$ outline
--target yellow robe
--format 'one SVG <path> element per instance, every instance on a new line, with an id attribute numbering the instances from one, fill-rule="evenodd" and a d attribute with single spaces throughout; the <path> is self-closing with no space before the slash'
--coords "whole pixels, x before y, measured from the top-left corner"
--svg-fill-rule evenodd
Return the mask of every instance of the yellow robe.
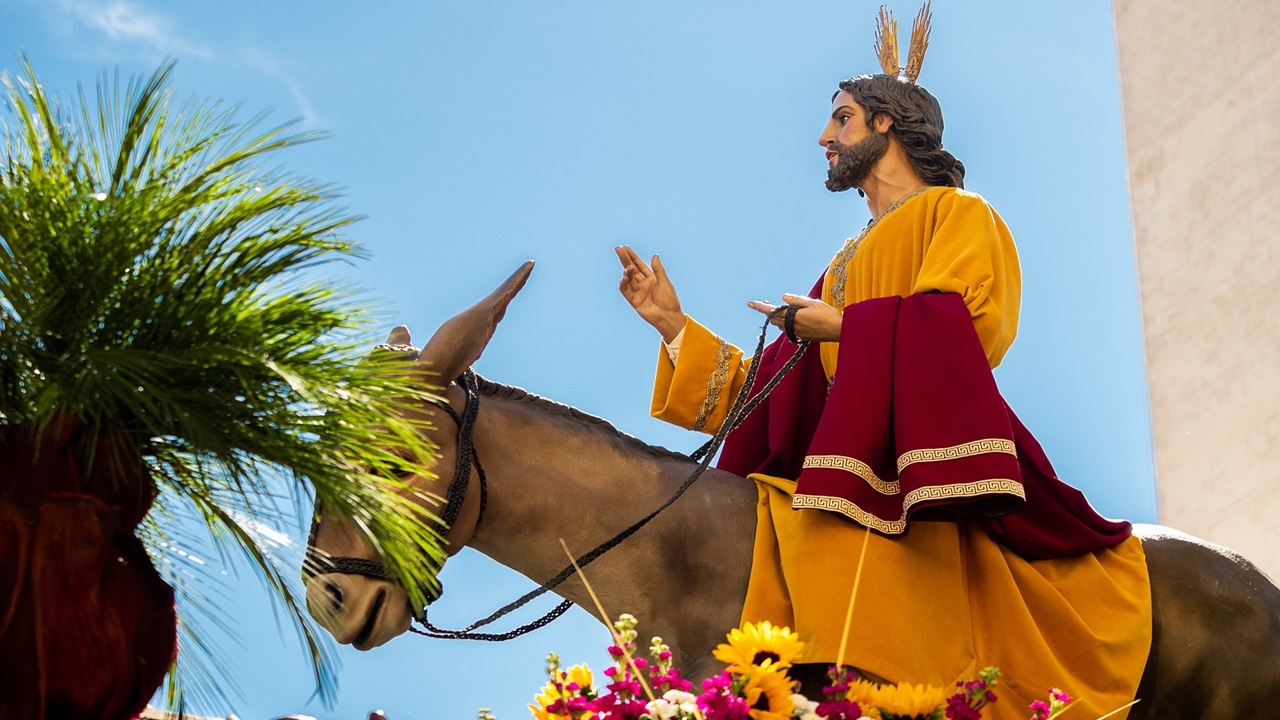
<path id="1" fill-rule="evenodd" d="M 992 720 L 1025 719 L 1029 702 L 1046 697 L 1049 686 L 1062 688 L 1080 700 L 1071 717 L 1096 718 L 1132 700 L 1148 654 L 1151 635 L 1150 592 L 1144 553 L 1137 537 L 1087 557 L 1028 562 L 966 523 L 916 521 L 904 536 L 869 535 L 844 662 L 886 679 L 950 687 L 990 664 L 1003 671 L 1000 700 L 987 711 Z M 893 208 L 837 254 L 824 277 L 822 300 L 839 308 L 871 298 L 936 291 L 962 295 L 992 368 L 1000 362 L 1016 334 L 1021 279 L 1014 244 L 1005 223 L 978 195 L 953 188 L 930 188 Z M 803 662 L 835 662 L 866 529 L 842 517 L 821 511 L 792 510 L 794 480 L 754 474 L 759 492 L 756 541 L 743 621 L 769 621 L 795 629 L 805 644 Z M 739 350 L 691 319 L 687 324 L 676 363 L 660 352 L 651 412 L 654 416 L 688 428 L 715 432 L 744 381 L 747 363 Z M 828 380 L 835 374 L 837 344 L 825 343 L 819 349 Z"/>

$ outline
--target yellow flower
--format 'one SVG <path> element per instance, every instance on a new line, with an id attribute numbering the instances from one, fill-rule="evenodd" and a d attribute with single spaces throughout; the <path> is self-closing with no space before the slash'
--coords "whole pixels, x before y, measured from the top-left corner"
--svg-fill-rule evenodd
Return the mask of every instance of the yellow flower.
<path id="1" fill-rule="evenodd" d="M 949 694 L 946 689 L 931 686 L 902 683 L 895 685 L 875 686 L 862 681 L 851 684 L 848 697 L 861 705 L 865 701 L 854 697 L 855 691 L 866 698 L 866 703 L 887 713 L 906 717 L 927 716 L 944 704 Z"/>
<path id="2" fill-rule="evenodd" d="M 565 684 L 576 683 L 581 690 L 590 690 L 593 686 L 593 676 L 589 667 L 585 663 L 570 667 L 565 673 L 566 679 L 564 680 Z"/>
<path id="3" fill-rule="evenodd" d="M 876 720 L 880 720 L 880 714 L 877 706 L 879 686 L 862 679 L 857 679 L 852 681 L 846 695 L 846 699 L 855 702 L 861 707 L 864 716 L 870 717 Z"/>
<path id="4" fill-rule="evenodd" d="M 728 643 L 717 646 L 713 652 L 716 659 L 727 664 L 730 671 L 736 674 L 752 674 L 755 669 L 767 672 L 780 670 L 789 667 L 799 655 L 803 644 L 789 628 L 773 626 L 768 620 L 758 624 L 746 623 L 740 628 L 732 630 L 727 636 Z"/>
<path id="5" fill-rule="evenodd" d="M 750 709 L 749 714 L 752 720 L 789 720 L 794 710 L 792 698 L 796 685 L 784 672 L 767 671 L 751 673 L 742 691 L 742 695 Z"/>
<path id="6" fill-rule="evenodd" d="M 859 678 L 851 681 L 845 698 L 863 705 L 872 702 L 875 698 L 878 686 L 864 679 Z"/>
<path id="7" fill-rule="evenodd" d="M 552 683 L 547 683 L 535 697 L 535 703 L 527 706 L 536 720 L 571 720 L 567 714 L 548 712 L 547 707 L 561 698 L 561 694 Z"/>
<path id="8" fill-rule="evenodd" d="M 583 692 L 591 689 L 593 680 L 592 673 L 587 665 L 583 664 L 560 671 L 560 680 L 563 690 L 557 689 L 555 683 L 548 682 L 535 697 L 535 703 L 527 706 L 537 720 L 590 720 L 596 714 L 590 711 L 576 715 L 561 705 L 558 712 L 550 712 L 547 708 L 558 701 L 580 696 Z M 579 685 L 579 690 L 573 691 L 567 688 L 572 683 Z"/>

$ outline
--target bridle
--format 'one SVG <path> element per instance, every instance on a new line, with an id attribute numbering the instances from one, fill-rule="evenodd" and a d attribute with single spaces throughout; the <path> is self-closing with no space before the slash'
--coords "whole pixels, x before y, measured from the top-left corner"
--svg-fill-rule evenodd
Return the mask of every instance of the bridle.
<path id="1" fill-rule="evenodd" d="M 447 492 L 445 507 L 440 514 L 441 536 L 445 536 L 459 516 L 469 488 L 472 467 L 474 466 L 480 489 L 480 503 L 476 526 L 482 522 L 487 504 L 487 479 L 473 441 L 474 424 L 480 407 L 476 373 L 469 368 L 456 380 L 464 395 L 464 410 L 460 413 L 445 399 L 435 403 L 450 416 L 457 426 L 457 460 L 453 479 Z M 478 633 L 473 630 L 490 623 L 559 584 L 562 579 L 536 591 L 489 617 L 460 630 L 451 630 L 433 626 L 427 616 L 427 606 L 414 613 L 414 618 L 424 629 L 410 628 L 410 632 L 435 638 L 498 641 L 512 639 L 548 624 L 572 607 L 572 601 L 565 599 L 541 618 L 504 633 Z M 315 549 L 320 514 L 318 501 L 311 527 L 304 565 L 304 578 L 329 573 L 353 574 L 394 583 L 400 582 L 388 573 L 382 562 L 370 559 L 324 555 Z M 437 578 L 421 586 L 428 607 L 443 594 Z"/>
<path id="2" fill-rule="evenodd" d="M 464 407 L 461 414 L 444 398 L 434 403 L 448 414 L 458 427 L 458 446 L 454 477 L 448 488 L 445 507 L 440 514 L 440 532 L 443 538 L 459 517 L 469 486 L 473 465 L 479 482 L 480 502 L 476 525 L 482 521 L 487 504 L 487 479 L 473 443 L 474 422 L 478 414 L 479 403 L 475 373 L 469 368 L 457 381 L 464 393 Z M 398 582 L 386 569 L 381 561 L 353 557 L 324 555 L 314 548 L 319 528 L 320 507 L 318 499 L 310 530 L 303 569 L 304 577 L 333 573 L 360 575 L 371 579 Z M 428 606 L 440 598 L 443 590 L 437 581 L 421 585 Z M 420 619 L 425 620 L 425 608 Z"/>
<path id="3" fill-rule="evenodd" d="M 748 391 L 739 393 L 718 432 L 689 457 L 699 465 L 674 493 L 658 508 L 568 565 L 554 577 L 489 615 L 459 630 L 440 629 L 428 622 L 426 606 L 413 616 L 425 629 L 409 628 L 410 632 L 432 638 L 501 641 L 518 637 L 548 624 L 566 612 L 574 604 L 566 598 L 539 619 L 503 633 L 475 632 L 560 585 L 575 573 L 627 539 L 679 499 L 707 468 L 726 437 L 765 399 L 803 355 L 810 343 L 799 342 L 794 353 L 756 395 L 748 398 Z M 472 439 L 479 403 L 476 374 L 469 368 L 456 380 L 464 395 L 464 409 L 460 415 L 446 399 L 438 403 L 458 425 L 457 465 L 440 518 L 445 534 L 459 516 L 470 480 L 473 464 L 480 484 L 480 505 L 476 526 L 482 521 L 487 500 L 487 481 Z M 320 507 L 317 499 L 303 570 L 305 577 L 329 573 L 347 573 L 397 583 L 380 561 L 336 556 L 323 556 L 313 549 L 319 524 Z M 753 387 L 763 354 L 767 329 L 774 317 L 787 311 L 789 306 L 782 306 L 771 312 L 761 329 L 753 359 L 743 384 L 744 390 Z M 436 580 L 422 587 L 428 606 L 442 595 Z"/>

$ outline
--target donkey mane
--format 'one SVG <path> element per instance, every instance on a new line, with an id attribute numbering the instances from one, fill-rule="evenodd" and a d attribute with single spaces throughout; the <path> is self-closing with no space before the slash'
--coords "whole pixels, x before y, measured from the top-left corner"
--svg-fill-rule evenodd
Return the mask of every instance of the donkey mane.
<path id="1" fill-rule="evenodd" d="M 688 455 L 650 444 L 618 429 L 608 421 L 563 403 L 540 396 L 518 387 L 497 382 L 476 374 L 477 390 L 481 395 L 498 399 L 523 402 L 533 404 L 546 414 L 568 420 L 620 441 L 629 448 L 652 456 L 664 459 L 690 460 Z"/>

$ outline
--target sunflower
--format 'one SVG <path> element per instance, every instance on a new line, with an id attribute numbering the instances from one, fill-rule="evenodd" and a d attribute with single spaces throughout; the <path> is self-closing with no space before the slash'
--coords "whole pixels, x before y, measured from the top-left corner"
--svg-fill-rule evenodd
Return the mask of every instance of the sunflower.
<path id="1" fill-rule="evenodd" d="M 766 670 L 762 672 L 754 672 L 747 677 L 741 694 L 750 709 L 749 714 L 752 720 L 788 720 L 794 712 L 793 694 L 797 684 L 784 673 Z"/>
<path id="2" fill-rule="evenodd" d="M 893 685 L 876 686 L 864 681 L 858 681 L 850 685 L 848 697 L 863 705 L 879 708 L 883 715 L 904 718 L 930 717 L 945 703 L 949 694 L 946 689 L 925 685 L 916 685 L 908 683 Z"/>
<path id="3" fill-rule="evenodd" d="M 553 713 L 547 708 L 563 698 L 562 692 L 556 688 L 555 684 L 548 682 L 535 697 L 533 704 L 527 706 L 537 720 L 568 720 L 569 715 L 557 712 Z"/>
<path id="4" fill-rule="evenodd" d="M 593 688 L 593 676 L 589 667 L 585 663 L 570 667 L 564 674 L 566 685 L 573 684 L 577 684 L 579 692 L 590 692 Z"/>
<path id="5" fill-rule="evenodd" d="M 864 679 L 851 680 L 845 699 L 856 703 L 862 708 L 864 716 L 878 720 L 882 719 L 879 709 L 879 686 Z"/>
<path id="6" fill-rule="evenodd" d="M 803 645 L 796 634 L 786 627 L 776 627 L 766 620 L 757 625 L 747 621 L 741 628 L 732 630 L 727 636 L 728 643 L 717 646 L 713 652 L 715 658 L 727 664 L 730 671 L 736 674 L 758 674 L 754 671 L 772 672 L 790 667 L 799 655 Z"/>
<path id="7" fill-rule="evenodd" d="M 527 705 L 537 720 L 589 720 L 596 714 L 581 707 L 593 693 L 593 677 L 590 669 L 583 663 L 559 672 L 559 688 L 556 682 L 548 682 L 535 697 L 535 704 Z M 547 709 L 559 702 L 555 712 Z M 571 685 L 576 685 L 576 689 L 570 689 Z"/>
<path id="8" fill-rule="evenodd" d="M 878 699 L 879 686 L 864 679 L 859 678 L 851 681 L 847 690 L 845 699 L 850 700 L 864 706 L 874 706 Z"/>

